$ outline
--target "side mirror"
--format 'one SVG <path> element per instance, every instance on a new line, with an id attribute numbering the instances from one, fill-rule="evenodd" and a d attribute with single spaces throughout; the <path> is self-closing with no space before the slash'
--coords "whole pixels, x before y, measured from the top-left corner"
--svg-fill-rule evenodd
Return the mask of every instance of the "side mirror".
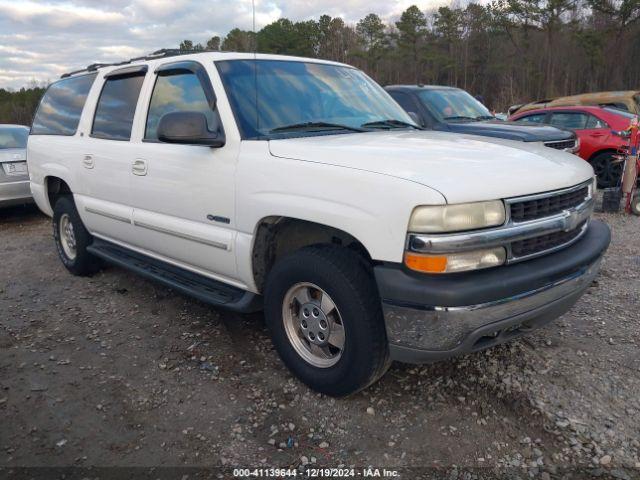
<path id="1" fill-rule="evenodd" d="M 406 113 L 408 113 L 408 114 L 411 118 L 418 126 L 423 127 L 424 125 L 418 114 L 415 112 L 411 111 Z"/>
<path id="2" fill-rule="evenodd" d="M 158 138 L 161 142 L 180 144 L 209 146 L 218 148 L 224 146 L 225 142 L 225 137 L 218 125 L 208 125 L 207 117 L 201 112 L 186 111 L 184 112 L 174 112 L 163 115 L 159 122 L 158 131 Z M 209 129 L 213 127 L 213 132 Z"/>

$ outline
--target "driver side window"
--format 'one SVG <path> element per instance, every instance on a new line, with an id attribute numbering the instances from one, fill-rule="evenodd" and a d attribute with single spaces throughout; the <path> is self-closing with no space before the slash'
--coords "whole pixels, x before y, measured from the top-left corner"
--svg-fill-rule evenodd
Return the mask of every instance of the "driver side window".
<path id="1" fill-rule="evenodd" d="M 160 120 L 165 114 L 173 112 L 199 112 L 205 114 L 209 126 L 214 125 L 214 113 L 210 106 L 197 75 L 191 72 L 182 72 L 174 74 L 158 76 L 152 94 L 146 123 L 145 140 L 158 141 L 157 130 Z"/>

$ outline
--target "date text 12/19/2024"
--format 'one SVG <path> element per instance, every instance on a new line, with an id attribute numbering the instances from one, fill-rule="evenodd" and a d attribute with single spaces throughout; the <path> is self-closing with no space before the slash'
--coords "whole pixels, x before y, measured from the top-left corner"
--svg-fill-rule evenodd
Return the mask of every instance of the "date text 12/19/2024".
<path id="1" fill-rule="evenodd" d="M 232 470 L 235 478 L 278 478 L 295 477 L 299 476 L 307 478 L 389 478 L 398 477 L 399 474 L 397 470 L 380 468 L 372 468 L 368 467 L 359 469 L 353 468 L 306 468 L 301 471 L 296 469 L 284 468 L 240 468 Z"/>

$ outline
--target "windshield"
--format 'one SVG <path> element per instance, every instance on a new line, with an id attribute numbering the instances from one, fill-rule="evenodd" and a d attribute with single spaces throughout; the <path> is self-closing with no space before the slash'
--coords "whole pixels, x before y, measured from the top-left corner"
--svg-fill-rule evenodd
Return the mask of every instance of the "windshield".
<path id="1" fill-rule="evenodd" d="M 307 62 L 271 60 L 231 60 L 216 62 L 237 122 L 244 138 L 280 138 L 284 135 L 308 135 L 316 133 L 350 133 L 378 128 L 414 128 L 415 124 L 399 105 L 376 83 L 359 70 L 344 66 Z"/>
<path id="2" fill-rule="evenodd" d="M 486 107 L 464 90 L 454 89 L 426 89 L 419 92 L 419 97 L 422 103 L 437 120 L 442 122 L 455 121 L 471 121 L 495 118 Z"/>
<path id="3" fill-rule="evenodd" d="M 13 149 L 15 148 L 22 149 L 26 148 L 27 141 L 29 130 L 25 128 L 15 127 L 0 127 L 0 149 Z"/>

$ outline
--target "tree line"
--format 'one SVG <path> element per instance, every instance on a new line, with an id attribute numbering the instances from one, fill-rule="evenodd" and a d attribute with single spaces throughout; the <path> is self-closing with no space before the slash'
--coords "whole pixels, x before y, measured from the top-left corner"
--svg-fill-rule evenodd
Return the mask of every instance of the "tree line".
<path id="1" fill-rule="evenodd" d="M 23 88 L 17 91 L 9 91 L 0 87 L 0 123 L 18 124 L 27 126 L 31 125 L 34 113 L 45 90 L 42 86 L 30 85 L 29 87 Z"/>
<path id="2" fill-rule="evenodd" d="M 503 111 L 512 104 L 561 95 L 605 90 L 640 89 L 640 0 L 493 0 L 490 4 L 469 3 L 462 6 L 445 6 L 425 12 L 412 5 L 402 13 L 397 21 L 386 23 L 373 12 L 352 25 L 341 18 L 322 15 L 316 20 L 294 21 L 282 18 L 255 32 L 234 28 L 224 37 L 215 36 L 201 43 L 186 39 L 178 46 L 182 50 L 215 50 L 285 54 L 327 59 L 351 64 L 362 69 L 381 84 L 418 83 L 458 86 L 483 97 L 490 108 Z M 32 86 L 15 93 L 0 89 L 0 122 L 29 123 L 43 89 Z"/>
<path id="3" fill-rule="evenodd" d="M 213 37 L 203 44 L 185 40 L 180 45 L 181 49 L 204 49 L 285 54 L 322 58 L 351 64 L 364 70 L 381 84 L 418 83 L 458 86 L 484 98 L 489 107 L 502 111 L 512 104 L 563 95 L 605 90 L 640 89 L 640 0 L 495 0 L 489 4 L 469 3 L 464 6 L 446 6 L 424 12 L 415 6 L 408 7 L 396 22 L 386 23 L 373 12 L 352 25 L 346 24 L 341 18 L 322 15 L 318 20 L 294 21 L 282 18 L 255 32 L 233 28 L 225 38 Z"/>

